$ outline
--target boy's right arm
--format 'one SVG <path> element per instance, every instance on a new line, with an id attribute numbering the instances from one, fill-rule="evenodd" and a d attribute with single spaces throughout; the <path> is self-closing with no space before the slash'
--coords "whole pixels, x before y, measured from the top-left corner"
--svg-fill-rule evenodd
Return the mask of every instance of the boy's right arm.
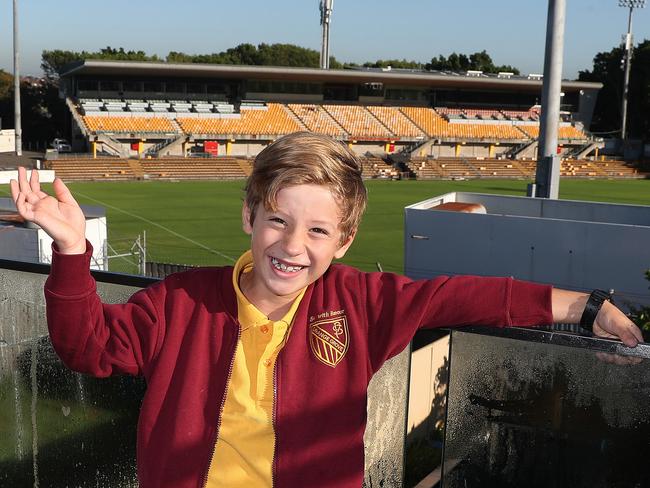
<path id="1" fill-rule="evenodd" d="M 50 339 L 59 357 L 71 369 L 101 377 L 117 374 L 147 375 L 157 353 L 164 334 L 164 314 L 159 312 L 166 297 L 166 289 L 162 281 L 136 293 L 124 304 L 104 304 L 96 292 L 96 284 L 89 271 L 92 248 L 89 242 L 85 254 L 63 255 L 54 248 L 51 271 L 45 285 L 46 311 Z"/>

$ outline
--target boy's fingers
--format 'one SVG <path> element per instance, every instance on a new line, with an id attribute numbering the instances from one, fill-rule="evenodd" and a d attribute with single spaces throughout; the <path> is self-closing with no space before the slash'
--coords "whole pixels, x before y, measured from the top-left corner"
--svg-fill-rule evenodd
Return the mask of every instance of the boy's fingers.
<path id="1" fill-rule="evenodd" d="M 10 186 L 12 198 L 15 204 L 17 202 L 20 191 L 18 181 L 14 179 L 10 179 Z"/>
<path id="2" fill-rule="evenodd" d="M 28 180 L 27 181 L 26 171 L 24 167 L 19 167 L 18 172 L 19 170 L 19 179 L 18 181 L 20 189 L 21 192 L 27 194 L 31 192 L 31 188 L 30 188 Z"/>
<path id="3" fill-rule="evenodd" d="M 74 204 L 78 204 L 67 187 L 60 178 L 56 178 L 53 183 L 54 190 L 57 200 L 63 203 Z"/>
<path id="4" fill-rule="evenodd" d="M 624 322 L 617 323 L 617 329 L 615 332 L 619 337 L 623 343 L 629 347 L 635 347 L 639 343 L 644 341 L 643 335 L 638 327 L 631 321 L 625 317 Z"/>
<path id="5" fill-rule="evenodd" d="M 18 196 L 16 203 L 16 207 L 20 215 L 24 218 L 29 220 L 33 217 L 33 213 L 28 210 L 25 194 L 21 192 Z"/>
<path id="6" fill-rule="evenodd" d="M 40 192 L 40 188 L 39 173 L 37 170 L 33 169 L 31 172 L 31 175 L 29 183 L 32 191 L 33 192 L 37 194 Z"/>

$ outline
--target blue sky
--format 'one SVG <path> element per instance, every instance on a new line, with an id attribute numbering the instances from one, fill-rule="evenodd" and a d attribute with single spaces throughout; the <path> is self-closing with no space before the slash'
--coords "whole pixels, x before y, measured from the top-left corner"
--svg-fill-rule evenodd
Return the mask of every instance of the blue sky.
<path id="1" fill-rule="evenodd" d="M 258 0 L 222 1 L 192 0 L 182 3 L 169 0 L 113 0 L 109 2 L 90 0 L 19 0 L 21 58 L 22 74 L 39 74 L 40 54 L 43 49 L 98 50 L 107 46 L 146 51 L 164 56 L 171 50 L 193 53 L 218 52 L 241 43 L 290 43 L 320 50 L 318 0 L 277 0 L 273 2 Z M 541 73 L 543 69 L 544 43 L 547 11 L 547 0 L 467 0 L 459 2 L 435 0 L 335 0 L 331 31 L 330 51 L 338 60 L 360 62 L 379 59 L 402 58 L 426 62 L 439 54 L 447 55 L 453 52 L 471 53 L 485 49 L 497 64 L 512 64 L 525 73 Z M 619 44 L 627 25 L 627 10 L 618 6 L 618 0 L 567 0 L 567 14 L 564 61 L 564 78 L 575 78 L 579 70 L 591 68 L 594 54 Z M 12 1 L 4 0 L 0 5 L 0 68 L 12 72 Z M 644 9 L 635 10 L 633 27 L 636 43 L 650 36 L 650 4 Z"/>

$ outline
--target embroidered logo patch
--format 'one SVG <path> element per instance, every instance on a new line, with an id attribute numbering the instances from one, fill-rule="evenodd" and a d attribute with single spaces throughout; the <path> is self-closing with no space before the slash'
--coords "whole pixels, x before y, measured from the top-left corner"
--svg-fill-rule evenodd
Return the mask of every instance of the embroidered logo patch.
<path id="1" fill-rule="evenodd" d="M 310 346 L 313 354 L 323 363 L 333 368 L 344 358 L 349 346 L 349 333 L 346 315 L 338 315 L 338 316 L 312 322 L 310 325 Z"/>

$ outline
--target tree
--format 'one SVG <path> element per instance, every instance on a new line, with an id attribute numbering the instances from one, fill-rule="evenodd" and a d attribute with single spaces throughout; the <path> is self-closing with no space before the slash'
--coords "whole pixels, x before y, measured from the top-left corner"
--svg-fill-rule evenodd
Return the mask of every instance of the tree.
<path id="1" fill-rule="evenodd" d="M 244 65 L 281 66 L 298 67 L 319 67 L 319 55 L 317 51 L 290 44 L 267 44 L 263 43 L 256 46 L 249 43 L 244 43 L 237 46 L 218 53 L 193 55 L 172 51 L 166 57 L 166 62 L 183 63 L 200 63 Z M 332 56 L 330 60 L 331 66 L 341 66 Z"/>
<path id="2" fill-rule="evenodd" d="M 593 60 L 593 69 L 579 72 L 579 81 L 593 81 L 603 83 L 603 87 L 599 92 L 591 128 L 592 132 L 597 132 L 614 134 L 621 129 L 621 111 L 623 80 L 623 49 L 618 46 L 609 51 L 597 53 Z M 630 77 L 628 99 L 628 117 L 627 124 L 629 137 L 650 139 L 650 40 L 645 40 L 634 48 Z"/>
<path id="3" fill-rule="evenodd" d="M 430 63 L 427 63 L 424 67 L 429 70 L 446 71 L 457 71 L 478 70 L 487 73 L 510 72 L 517 75 L 521 72 L 516 68 L 509 65 L 495 66 L 491 57 L 484 49 L 483 51 L 473 53 L 469 55 L 453 53 L 446 58 L 442 55 L 432 58 Z"/>
<path id="4" fill-rule="evenodd" d="M 0 70 L 0 122 L 1 120 L 0 128 L 8 128 L 9 126 L 13 127 L 13 116 L 14 112 L 13 103 L 13 76 L 3 70 Z"/>
<path id="5" fill-rule="evenodd" d="M 424 64 L 416 61 L 409 61 L 405 59 L 400 60 L 396 59 L 390 59 L 388 60 L 377 60 L 375 63 L 367 62 L 363 64 L 364 67 L 381 68 L 385 68 L 389 67 L 399 69 L 416 69 L 420 70 L 424 68 Z"/>
<path id="6" fill-rule="evenodd" d="M 109 46 L 97 52 L 91 52 L 83 51 L 79 52 L 63 50 L 43 50 L 42 55 L 41 68 L 44 73 L 46 78 L 51 82 L 57 83 L 59 76 L 70 63 L 91 59 L 124 60 L 137 61 L 161 61 L 156 55 L 149 56 L 143 51 L 127 51 L 122 47 L 115 49 Z"/>
<path id="7" fill-rule="evenodd" d="M 76 52 L 64 50 L 51 50 L 53 51 L 44 50 L 42 53 L 41 68 L 49 81 L 58 82 L 59 75 L 64 67 L 76 61 L 80 61 L 90 57 L 90 53 L 84 51 L 80 52 Z"/>

